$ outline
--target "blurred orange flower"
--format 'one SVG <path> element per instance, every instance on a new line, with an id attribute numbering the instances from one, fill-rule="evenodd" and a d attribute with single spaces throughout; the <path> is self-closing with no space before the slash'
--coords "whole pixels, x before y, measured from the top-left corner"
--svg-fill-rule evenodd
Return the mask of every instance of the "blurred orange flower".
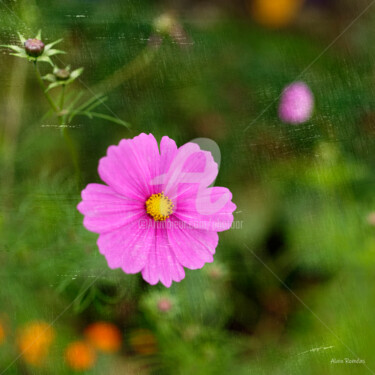
<path id="1" fill-rule="evenodd" d="M 121 346 L 122 339 L 120 330 L 114 325 L 110 323 L 106 322 L 97 322 L 88 326 L 85 331 L 85 335 L 88 340 L 92 346 L 101 351 L 106 352 L 115 352 L 119 350 Z"/>
<path id="2" fill-rule="evenodd" d="M 92 347 L 83 341 L 77 341 L 68 345 L 65 352 L 65 358 L 68 366 L 74 370 L 78 371 L 82 371 L 90 369 L 94 364 L 96 360 L 96 355 Z"/>
<path id="3" fill-rule="evenodd" d="M 138 354 L 145 355 L 149 355 L 153 354 L 157 352 L 157 344 L 156 339 L 152 332 L 146 329 L 140 329 L 133 331 L 130 337 L 130 344 L 133 350 Z"/>
<path id="4" fill-rule="evenodd" d="M 250 2 L 250 7 L 251 13 L 255 21 L 265 26 L 273 28 L 277 28 L 285 26 L 289 24 L 295 17 L 297 13 L 301 7 L 303 0 L 254 0 Z"/>
<path id="5" fill-rule="evenodd" d="M 0 346 L 5 340 L 5 330 L 3 326 L 1 320 L 0 322 Z"/>
<path id="6" fill-rule="evenodd" d="M 48 323 L 44 322 L 32 322 L 27 325 L 19 332 L 18 339 L 18 345 L 24 359 L 28 363 L 35 366 L 40 366 L 48 354 L 49 349 L 53 341 L 55 334 L 53 329 Z"/>

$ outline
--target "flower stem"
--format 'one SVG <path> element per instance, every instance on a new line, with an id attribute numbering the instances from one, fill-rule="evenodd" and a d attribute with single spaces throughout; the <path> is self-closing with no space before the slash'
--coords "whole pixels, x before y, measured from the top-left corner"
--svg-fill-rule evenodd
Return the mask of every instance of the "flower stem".
<path id="1" fill-rule="evenodd" d="M 59 124 L 61 128 L 62 134 L 64 138 L 68 148 L 74 167 L 76 174 L 77 186 L 79 190 L 81 186 L 81 174 L 78 159 L 78 154 L 74 142 L 69 133 L 68 126 L 65 122 L 66 117 L 63 113 L 65 96 L 65 85 L 62 86 L 62 92 L 60 98 L 59 106 L 58 107 L 46 90 L 36 62 L 35 60 L 34 66 L 38 83 L 51 107 L 56 114 L 58 118 Z"/>
<path id="2" fill-rule="evenodd" d="M 131 61 L 116 71 L 111 75 L 98 84 L 93 87 L 92 90 L 94 92 L 106 93 L 111 91 L 122 84 L 129 79 L 133 77 L 138 74 L 151 64 L 160 48 L 159 44 L 154 45 L 149 45 L 145 47 L 143 51 Z"/>
<path id="3" fill-rule="evenodd" d="M 72 159 L 76 174 L 77 184 L 78 189 L 80 189 L 81 181 L 81 174 L 78 159 L 78 154 L 74 142 L 69 133 L 68 124 L 65 123 L 66 116 L 59 114 L 59 124 L 62 130 L 62 134 L 66 142 Z M 65 90 L 66 86 L 62 84 L 62 90 L 60 98 L 60 102 L 59 104 L 60 110 L 62 113 L 64 108 Z"/>
<path id="4" fill-rule="evenodd" d="M 61 119 L 61 124 L 62 134 L 65 140 L 69 150 L 73 163 L 76 175 L 76 180 L 78 189 L 80 190 L 81 186 L 81 173 L 78 160 L 78 154 L 72 138 L 71 137 L 69 133 L 68 125 L 66 124 L 62 124 L 62 120 Z"/>
<path id="5" fill-rule="evenodd" d="M 59 111 L 59 109 L 50 96 L 47 92 L 40 74 L 39 69 L 37 65 L 37 61 L 34 61 L 34 66 L 38 83 L 42 90 L 46 98 L 54 112 L 58 113 Z"/>
<path id="6" fill-rule="evenodd" d="M 60 104 L 59 102 L 60 111 L 63 111 L 64 106 L 65 92 L 65 88 L 66 88 L 65 84 L 63 85 L 62 86 L 62 90 L 60 98 Z"/>

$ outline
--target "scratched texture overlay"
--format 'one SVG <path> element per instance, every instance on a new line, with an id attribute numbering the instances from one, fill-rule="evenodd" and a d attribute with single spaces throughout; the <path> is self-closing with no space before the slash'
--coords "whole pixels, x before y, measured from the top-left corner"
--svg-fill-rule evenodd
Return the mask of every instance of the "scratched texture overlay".
<path id="1" fill-rule="evenodd" d="M 28 40 L 41 31 L 44 44 L 63 38 L 54 48 L 67 52 L 50 57 L 58 67 L 85 70 L 66 90 L 66 104 L 78 96 L 81 105 L 93 98 L 94 109 L 87 105 L 71 121 L 66 113 L 54 113 L 39 84 L 31 61 L 10 55 L 11 49 L 1 46 L 0 69 L 0 374 L 183 374 L 339 374 L 375 374 L 375 46 L 374 41 L 375 5 L 372 0 L 247 1 L 139 0 L 0 0 L 0 45 L 21 45 L 17 31 Z M 86 230 L 76 206 L 80 200 L 80 190 L 90 182 L 100 182 L 96 167 L 109 146 L 142 133 L 153 133 L 158 141 L 166 134 L 180 146 L 196 138 L 210 138 L 220 149 L 221 163 L 216 185 L 229 187 L 237 207 L 234 227 L 220 234 L 214 262 L 197 271 L 186 270 L 186 279 L 169 287 L 144 283 L 140 274 L 130 275 L 110 268 L 96 246 L 97 235 Z M 304 81 L 316 99 L 311 119 L 297 125 L 282 122 L 277 112 L 284 87 L 295 81 Z M 47 92 L 54 102 L 61 100 L 61 86 Z M 52 73 L 52 67 L 44 61 L 38 64 L 42 76 Z"/>

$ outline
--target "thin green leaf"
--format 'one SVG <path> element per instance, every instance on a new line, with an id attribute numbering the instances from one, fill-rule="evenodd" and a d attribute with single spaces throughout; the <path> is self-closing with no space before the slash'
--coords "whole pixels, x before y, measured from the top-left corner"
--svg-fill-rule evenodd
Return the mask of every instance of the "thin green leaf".
<path id="1" fill-rule="evenodd" d="M 94 102 L 99 101 L 103 98 L 104 98 L 103 94 L 97 94 L 97 95 L 89 99 L 78 107 L 77 107 L 75 111 L 80 112 L 78 111 L 82 111 L 89 106 Z"/>
<path id="2" fill-rule="evenodd" d="M 92 118 L 94 117 L 106 120 L 123 126 L 127 128 L 130 128 L 131 126 L 130 124 L 118 118 L 104 114 L 95 112 L 80 112 L 76 114 L 78 115 L 82 115 Z"/>
<path id="3" fill-rule="evenodd" d="M 58 293 L 62 293 L 74 280 L 73 278 L 69 277 L 60 282 L 60 283 L 56 288 L 56 292 Z"/>
<path id="4" fill-rule="evenodd" d="M 75 93 L 74 91 L 70 91 L 66 93 L 65 96 L 65 102 L 68 103 L 70 99 L 71 100 L 74 97 Z"/>
<path id="5" fill-rule="evenodd" d="M 16 52 L 20 53 L 25 52 L 24 49 L 18 46 L 14 45 L 0 45 L 0 47 L 10 48 L 11 49 Z"/>
<path id="6" fill-rule="evenodd" d="M 71 112 L 68 122 L 72 121 L 74 117 L 75 117 L 77 113 L 84 110 L 94 102 L 99 101 L 100 104 L 103 97 L 102 94 L 99 94 L 89 99 Z"/>
<path id="7" fill-rule="evenodd" d="M 37 34 L 35 38 L 36 39 L 37 39 L 41 40 L 42 38 L 41 34 L 42 36 L 42 32 L 41 29 L 40 29 Z"/>
<path id="8" fill-rule="evenodd" d="M 37 60 L 39 62 L 45 62 L 49 63 L 53 68 L 54 66 L 54 65 L 51 59 L 47 56 L 41 55 L 43 56 L 38 57 Z"/>
<path id="9" fill-rule="evenodd" d="M 25 58 L 28 59 L 28 56 L 26 54 L 18 53 L 11 53 L 8 55 L 16 56 L 21 58 Z"/>
<path id="10" fill-rule="evenodd" d="M 26 42 L 26 40 L 23 35 L 18 32 L 17 34 L 18 34 L 20 40 L 22 45 Z"/>
<path id="11" fill-rule="evenodd" d="M 114 296 L 109 296 L 101 291 L 100 288 L 96 287 L 95 288 L 95 293 L 97 298 L 103 302 L 110 304 L 116 304 L 120 302 L 124 298 L 126 294 L 126 289 L 125 291 L 123 290 L 119 292 L 120 293 Z"/>
<path id="12" fill-rule="evenodd" d="M 51 50 L 46 51 L 45 50 L 43 55 L 49 56 L 53 56 L 59 54 L 66 54 L 66 52 L 61 50 L 53 49 L 49 49 Z"/>
<path id="13" fill-rule="evenodd" d="M 55 82 L 56 80 L 55 76 L 53 74 L 49 73 L 42 77 L 42 79 L 46 80 L 50 82 Z"/>
<path id="14" fill-rule="evenodd" d="M 89 306 L 94 299 L 95 297 L 95 289 L 92 287 L 90 287 L 89 280 L 84 282 L 83 283 L 77 296 L 74 301 L 73 308 L 76 313 L 82 312 L 84 310 Z"/>
<path id="15" fill-rule="evenodd" d="M 101 99 L 96 102 L 95 102 L 85 109 L 85 112 L 90 112 L 97 107 L 102 104 L 109 99 L 106 97 L 102 97 Z"/>
<path id="16" fill-rule="evenodd" d="M 59 86 L 63 85 L 65 83 L 62 81 L 58 81 L 54 82 L 48 85 L 47 89 L 44 91 L 47 92 L 52 89 Z"/>
<path id="17" fill-rule="evenodd" d="M 79 68 L 71 72 L 70 77 L 70 78 L 74 80 L 80 76 L 83 72 L 84 68 L 82 67 L 80 68 Z"/>
<path id="18" fill-rule="evenodd" d="M 43 122 L 47 119 L 52 117 L 54 115 L 54 111 L 51 109 L 45 113 L 41 119 L 41 122 Z"/>
<path id="19" fill-rule="evenodd" d="M 50 43 L 45 46 L 45 51 L 49 51 L 53 46 L 61 42 L 64 39 L 59 39 L 55 41 Z"/>
<path id="20" fill-rule="evenodd" d="M 70 104 L 67 106 L 67 110 L 70 112 L 74 107 L 76 103 L 80 100 L 84 93 L 83 91 L 80 91 Z"/>

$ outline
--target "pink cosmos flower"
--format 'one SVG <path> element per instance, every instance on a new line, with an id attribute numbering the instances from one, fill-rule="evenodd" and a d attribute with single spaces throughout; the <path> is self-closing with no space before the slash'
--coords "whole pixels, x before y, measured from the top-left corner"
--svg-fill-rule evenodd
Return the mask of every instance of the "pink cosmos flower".
<path id="1" fill-rule="evenodd" d="M 312 93 L 309 87 L 303 82 L 295 82 L 285 88 L 282 94 L 279 109 L 279 116 L 282 121 L 286 123 L 295 124 L 300 124 L 305 122 L 309 120 L 312 114 L 314 103 L 314 98 Z"/>
<path id="2" fill-rule="evenodd" d="M 97 184 L 89 184 L 82 192 L 82 199 L 77 208 L 84 216 L 84 225 L 88 230 L 100 234 L 97 243 L 100 251 L 105 257 L 111 269 L 120 268 L 126 273 L 131 274 L 141 272 L 144 280 L 153 285 L 160 282 L 168 288 L 173 281 L 181 281 L 185 276 L 184 268 L 195 269 L 202 268 L 205 263 L 213 261 L 213 255 L 218 244 L 218 231 L 229 230 L 234 219 L 232 214 L 236 207 L 231 201 L 232 195 L 228 189 L 221 187 L 210 187 L 218 174 L 218 167 L 209 152 L 201 150 L 197 144 L 188 143 L 178 149 L 174 141 L 166 136 L 162 138 L 159 151 L 158 144 L 153 135 L 143 133 L 134 138 L 122 140 L 118 146 L 110 146 L 107 151 L 107 155 L 100 160 L 98 171 L 101 178 L 107 185 Z"/>

